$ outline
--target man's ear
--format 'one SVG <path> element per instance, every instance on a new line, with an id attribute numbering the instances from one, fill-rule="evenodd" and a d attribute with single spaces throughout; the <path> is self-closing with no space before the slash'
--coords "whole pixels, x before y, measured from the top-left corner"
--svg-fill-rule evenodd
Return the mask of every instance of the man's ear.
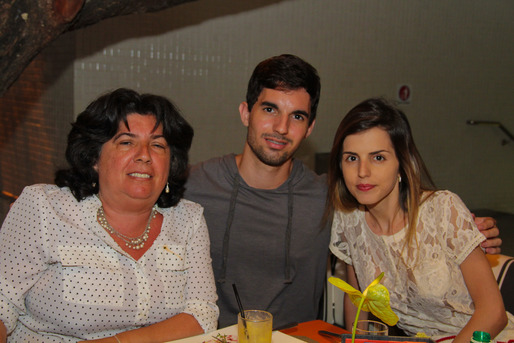
<path id="1" fill-rule="evenodd" d="M 239 111 L 241 120 L 244 126 L 248 127 L 249 125 L 249 120 L 250 112 L 248 108 L 248 103 L 246 102 L 242 102 L 239 106 Z"/>
<path id="2" fill-rule="evenodd" d="M 312 132 L 313 129 L 315 125 L 316 120 L 313 120 L 313 121 L 310 125 L 306 133 L 305 138 L 309 137 Z"/>

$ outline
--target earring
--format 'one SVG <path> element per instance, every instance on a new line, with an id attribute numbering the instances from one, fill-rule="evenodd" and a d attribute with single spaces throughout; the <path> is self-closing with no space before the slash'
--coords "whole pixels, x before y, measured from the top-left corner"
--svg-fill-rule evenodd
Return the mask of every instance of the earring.
<path id="1" fill-rule="evenodd" d="M 94 189 L 96 186 L 96 182 L 92 182 L 92 184 L 91 184 Z"/>
<path id="2" fill-rule="evenodd" d="M 169 193 L 170 192 L 169 187 L 169 182 L 167 182 L 165 189 L 165 193 Z"/>
<path id="3" fill-rule="evenodd" d="M 398 177 L 398 182 L 401 183 L 402 179 L 400 175 Z"/>

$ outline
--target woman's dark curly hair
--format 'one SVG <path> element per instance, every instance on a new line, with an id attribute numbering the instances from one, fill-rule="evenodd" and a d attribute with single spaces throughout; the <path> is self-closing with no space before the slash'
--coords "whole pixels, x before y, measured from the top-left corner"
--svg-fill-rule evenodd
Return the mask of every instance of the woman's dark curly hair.
<path id="1" fill-rule="evenodd" d="M 101 96 L 90 104 L 83 112 L 79 114 L 68 136 L 68 142 L 66 152 L 66 159 L 70 167 L 56 172 L 55 183 L 61 187 L 69 187 L 76 199 L 80 201 L 99 192 L 98 175 L 94 168 L 98 161 L 103 144 L 110 140 L 117 132 L 121 121 L 128 127 L 127 116 L 131 114 L 150 115 L 154 116 L 156 120 L 156 128 L 162 124 L 164 137 L 169 145 L 170 153 L 170 167 L 168 179 L 169 185 L 169 193 L 162 191 L 157 201 L 158 206 L 162 208 L 171 207 L 177 204 L 183 195 L 188 174 L 188 154 L 194 133 L 193 129 L 181 115 L 176 107 L 165 97 L 149 94 L 141 94 L 129 89 L 121 88 Z"/>

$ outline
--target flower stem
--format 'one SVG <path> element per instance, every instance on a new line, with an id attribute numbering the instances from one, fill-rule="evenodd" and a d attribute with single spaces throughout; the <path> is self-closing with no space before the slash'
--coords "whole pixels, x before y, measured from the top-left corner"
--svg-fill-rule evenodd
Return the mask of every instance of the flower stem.
<path id="1" fill-rule="evenodd" d="M 366 297 L 364 296 L 363 296 L 360 301 L 359 305 L 357 309 L 356 317 L 354 323 L 352 331 L 352 343 L 355 343 L 355 338 L 357 325 L 361 309 L 363 304 Z M 366 288 L 365 293 L 367 290 Z"/>

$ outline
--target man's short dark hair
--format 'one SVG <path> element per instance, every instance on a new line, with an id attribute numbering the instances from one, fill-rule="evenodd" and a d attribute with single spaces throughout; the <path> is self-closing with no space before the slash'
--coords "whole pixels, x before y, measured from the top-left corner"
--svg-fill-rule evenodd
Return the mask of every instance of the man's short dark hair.
<path id="1" fill-rule="evenodd" d="M 320 95 L 320 79 L 316 70 L 313 66 L 295 55 L 283 54 L 283 55 L 271 57 L 259 63 L 254 70 L 248 84 L 246 99 L 249 111 L 257 101 L 259 96 L 264 88 L 274 89 L 295 90 L 304 88 L 310 96 L 311 104 L 309 122 L 309 126 L 313 122 L 315 118 Z"/>

